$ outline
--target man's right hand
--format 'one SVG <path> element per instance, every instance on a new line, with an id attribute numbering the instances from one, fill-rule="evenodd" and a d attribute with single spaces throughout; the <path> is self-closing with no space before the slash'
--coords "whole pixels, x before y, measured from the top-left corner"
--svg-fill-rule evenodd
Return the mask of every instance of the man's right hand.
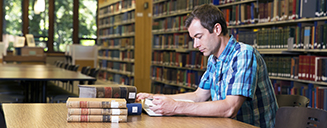
<path id="1" fill-rule="evenodd" d="M 143 99 L 149 98 L 152 99 L 153 98 L 153 94 L 147 93 L 138 93 L 136 98 L 136 102 L 138 102 L 142 100 Z"/>

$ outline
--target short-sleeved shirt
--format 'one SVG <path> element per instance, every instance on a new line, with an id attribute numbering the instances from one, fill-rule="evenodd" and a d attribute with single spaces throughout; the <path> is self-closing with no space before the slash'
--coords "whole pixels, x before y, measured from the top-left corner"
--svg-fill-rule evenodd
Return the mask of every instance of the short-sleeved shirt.
<path id="1" fill-rule="evenodd" d="M 199 84 L 199 87 L 206 90 L 210 90 L 211 94 L 212 101 L 220 100 L 224 100 L 228 95 L 238 95 L 242 96 L 247 97 L 237 114 L 236 118 L 237 120 L 263 128 L 264 127 L 274 127 L 275 121 L 275 115 L 278 108 L 274 91 L 270 80 L 268 74 L 266 65 L 263 59 L 257 50 L 251 46 L 240 42 L 238 43 L 232 35 L 226 47 L 222 53 L 218 58 L 212 54 L 208 59 L 208 63 L 206 72 L 203 75 Z"/>

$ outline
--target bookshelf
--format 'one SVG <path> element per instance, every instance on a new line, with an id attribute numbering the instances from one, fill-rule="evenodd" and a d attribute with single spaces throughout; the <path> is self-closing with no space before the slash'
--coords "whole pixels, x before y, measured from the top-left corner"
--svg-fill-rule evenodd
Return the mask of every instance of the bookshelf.
<path id="1" fill-rule="evenodd" d="M 327 15 L 326 10 L 327 0 L 314 0 L 310 1 L 298 0 L 275 0 L 257 1 L 245 0 L 243 4 L 239 4 L 235 1 L 227 4 L 217 5 L 222 11 L 229 15 L 224 18 L 228 20 L 228 26 L 230 34 L 234 35 L 239 41 L 247 43 L 254 46 L 262 55 L 266 62 L 269 74 L 274 86 L 276 94 L 290 94 L 303 95 L 309 98 L 311 103 L 308 106 L 327 110 L 327 100 L 323 100 L 327 96 L 323 94 L 327 92 L 326 87 L 327 83 L 326 78 L 327 77 L 325 63 L 327 55 L 326 52 L 326 43 L 327 41 L 325 36 L 327 32 Z M 253 38 L 251 40 L 247 39 L 247 37 Z M 325 106 L 321 106 L 321 104 L 326 104 Z"/>
<path id="2" fill-rule="evenodd" d="M 327 0 L 314 0 L 310 1 L 296 0 L 197 0 L 153 0 L 153 18 L 152 33 L 153 37 L 152 46 L 152 63 L 151 67 L 152 93 L 180 93 L 179 89 L 186 89 L 186 91 L 195 91 L 198 77 L 193 77 L 191 82 L 187 78 L 193 76 L 184 74 L 195 73 L 200 77 L 205 70 L 205 62 L 202 66 L 202 60 L 192 60 L 195 62 L 201 62 L 200 65 L 187 63 L 182 61 L 176 61 L 177 56 L 181 56 L 189 61 L 193 58 L 203 57 L 198 55 L 199 51 L 193 48 L 193 41 L 189 39 L 187 30 L 183 28 L 182 22 L 185 16 L 193 10 L 197 5 L 208 3 L 213 3 L 223 11 L 226 20 L 228 24 L 229 34 L 233 35 L 238 40 L 249 44 L 256 48 L 262 55 L 266 62 L 269 74 L 274 86 L 276 94 L 298 94 L 307 96 L 311 100 L 310 106 L 315 107 L 322 102 L 326 104 L 323 109 L 327 110 L 327 100 L 323 101 L 316 101 L 324 97 L 323 93 L 327 93 L 326 87 L 327 79 L 327 68 L 324 66 L 327 61 L 324 57 L 327 57 L 327 40 L 326 36 L 327 30 Z M 186 78 L 184 82 L 182 78 Z"/>
<path id="3" fill-rule="evenodd" d="M 149 2 L 149 0 L 128 0 L 99 0 L 98 11 L 98 58 L 98 67 L 102 70 L 99 74 L 99 79 L 105 81 L 128 85 L 136 86 L 139 92 L 150 92 L 150 78 L 143 72 L 149 72 L 150 66 L 147 62 L 150 63 L 151 54 L 151 50 L 146 51 L 147 45 L 151 45 L 151 36 L 149 39 L 143 35 L 149 35 L 151 31 L 150 27 L 146 27 L 153 16 L 148 15 L 148 11 L 152 11 L 152 3 L 151 4 L 151 9 L 147 9 L 143 8 L 143 2 Z"/>
<path id="4" fill-rule="evenodd" d="M 202 75 L 205 72 L 206 66 L 207 57 L 204 57 L 198 50 L 193 48 L 193 41 L 189 36 L 188 32 L 184 26 L 184 20 L 188 14 L 192 11 L 195 6 L 210 2 L 208 1 L 180 0 L 179 0 L 153 0 L 153 16 L 152 33 L 153 37 L 152 46 L 152 57 L 151 74 L 150 74 L 152 81 L 152 93 L 172 94 L 191 91 L 195 91 Z"/>

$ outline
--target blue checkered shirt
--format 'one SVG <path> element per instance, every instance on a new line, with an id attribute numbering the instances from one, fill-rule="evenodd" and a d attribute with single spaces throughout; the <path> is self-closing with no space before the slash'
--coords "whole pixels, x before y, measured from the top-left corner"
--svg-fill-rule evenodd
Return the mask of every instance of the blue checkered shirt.
<path id="1" fill-rule="evenodd" d="M 226 47 L 222 53 L 218 58 L 212 55 L 208 58 L 208 63 L 206 72 L 203 75 L 199 84 L 199 87 L 206 90 L 210 89 L 211 95 L 213 101 L 218 100 L 223 100 L 229 95 L 239 95 L 243 96 L 247 98 L 241 107 L 236 117 L 237 120 L 263 128 L 268 127 L 273 128 L 275 123 L 275 115 L 278 108 L 273 88 L 270 79 L 269 79 L 266 65 L 263 59 L 256 49 L 249 45 L 237 42 L 232 35 Z"/>

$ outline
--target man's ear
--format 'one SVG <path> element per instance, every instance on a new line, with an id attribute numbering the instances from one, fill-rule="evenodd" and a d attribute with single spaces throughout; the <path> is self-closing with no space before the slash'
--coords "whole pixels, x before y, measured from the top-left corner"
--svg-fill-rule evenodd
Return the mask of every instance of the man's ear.
<path id="1" fill-rule="evenodd" d="M 216 23 L 214 27 L 214 31 L 212 32 L 216 33 L 217 37 L 218 36 L 221 34 L 222 30 L 221 25 L 218 23 Z"/>

